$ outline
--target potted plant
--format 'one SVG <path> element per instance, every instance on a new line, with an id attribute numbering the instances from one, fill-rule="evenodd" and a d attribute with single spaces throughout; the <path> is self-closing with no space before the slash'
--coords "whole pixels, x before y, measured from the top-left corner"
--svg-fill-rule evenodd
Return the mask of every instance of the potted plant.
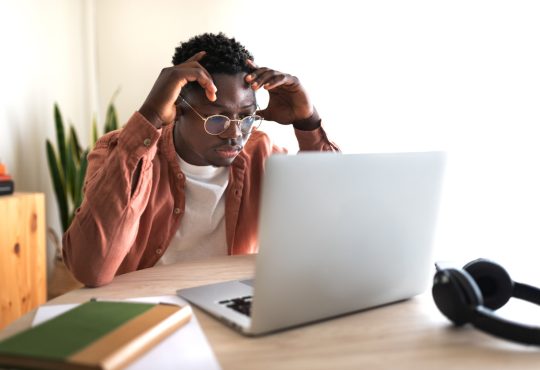
<path id="1" fill-rule="evenodd" d="M 75 212 L 82 202 L 84 196 L 83 191 L 84 180 L 87 167 L 87 155 L 98 139 L 98 131 L 95 116 L 92 121 L 92 133 L 91 146 L 85 148 L 81 146 L 74 125 L 70 124 L 67 134 L 58 104 L 54 104 L 54 117 L 56 132 L 56 148 L 48 138 L 46 142 L 46 152 L 50 174 L 59 211 L 62 234 L 68 229 L 74 216 Z M 55 229 L 49 227 L 46 232 L 55 248 L 55 266 L 49 284 L 48 294 L 49 299 L 81 286 L 72 276 L 63 263 L 61 239 Z M 113 101 L 115 96 L 108 105 L 104 127 L 104 133 L 118 129 L 117 113 Z"/>

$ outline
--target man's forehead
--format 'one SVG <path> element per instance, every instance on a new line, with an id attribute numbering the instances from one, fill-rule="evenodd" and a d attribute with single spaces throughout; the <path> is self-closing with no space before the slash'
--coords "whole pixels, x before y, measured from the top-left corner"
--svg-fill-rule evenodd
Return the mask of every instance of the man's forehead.
<path id="1" fill-rule="evenodd" d="M 193 97 L 193 103 L 214 106 L 220 108 L 231 108 L 232 106 L 239 108 L 249 107 L 255 105 L 256 101 L 254 92 L 245 80 L 245 72 L 232 75 L 224 74 L 217 74 L 213 75 L 213 81 L 217 89 L 217 99 L 215 102 L 211 102 L 206 96 L 203 88 L 199 86 L 195 89 L 191 90 L 189 95 Z"/>

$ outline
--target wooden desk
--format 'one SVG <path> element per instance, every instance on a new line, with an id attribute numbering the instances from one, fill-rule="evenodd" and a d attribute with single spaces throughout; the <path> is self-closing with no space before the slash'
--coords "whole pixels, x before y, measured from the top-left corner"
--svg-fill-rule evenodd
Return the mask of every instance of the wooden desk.
<path id="1" fill-rule="evenodd" d="M 243 337 L 199 310 L 195 312 L 223 369 L 415 369 L 454 369 L 458 370 L 471 369 L 538 369 L 540 365 L 540 349 L 514 344 L 488 336 L 471 328 L 453 329 L 435 308 L 430 296 L 426 294 L 408 301 L 358 313 L 254 339 Z M 92 297 L 121 298 L 175 294 L 176 289 L 233 279 L 250 278 L 254 271 L 254 256 L 249 256 L 217 258 L 205 261 L 157 267 L 120 276 L 107 286 L 95 289 L 82 289 L 68 293 L 47 303 L 53 304 L 82 302 Z M 0 333 L 0 339 L 28 327 L 34 314 L 28 314 Z"/>

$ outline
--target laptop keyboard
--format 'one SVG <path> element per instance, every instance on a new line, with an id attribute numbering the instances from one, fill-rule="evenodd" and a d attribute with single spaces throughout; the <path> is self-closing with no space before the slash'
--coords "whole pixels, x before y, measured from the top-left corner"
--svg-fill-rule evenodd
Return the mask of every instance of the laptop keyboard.
<path id="1" fill-rule="evenodd" d="M 252 296 L 243 296 L 245 297 L 236 298 L 227 300 L 219 301 L 219 303 L 240 313 L 250 317 L 251 315 L 251 310 Z"/>

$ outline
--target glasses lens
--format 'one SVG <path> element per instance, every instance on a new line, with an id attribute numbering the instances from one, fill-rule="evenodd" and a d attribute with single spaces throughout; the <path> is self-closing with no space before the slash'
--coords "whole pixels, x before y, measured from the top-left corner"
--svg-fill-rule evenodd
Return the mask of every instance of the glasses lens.
<path id="1" fill-rule="evenodd" d="M 240 121 L 241 127 L 241 131 L 246 134 L 251 132 L 253 129 L 258 128 L 263 118 L 257 115 L 251 115 L 253 116 L 248 116 L 244 118 Z"/>
<path id="2" fill-rule="evenodd" d="M 228 117 L 219 115 L 215 115 L 207 118 L 205 125 L 206 130 L 209 134 L 216 135 L 217 135 L 225 131 L 228 125 L 229 119 Z"/>

